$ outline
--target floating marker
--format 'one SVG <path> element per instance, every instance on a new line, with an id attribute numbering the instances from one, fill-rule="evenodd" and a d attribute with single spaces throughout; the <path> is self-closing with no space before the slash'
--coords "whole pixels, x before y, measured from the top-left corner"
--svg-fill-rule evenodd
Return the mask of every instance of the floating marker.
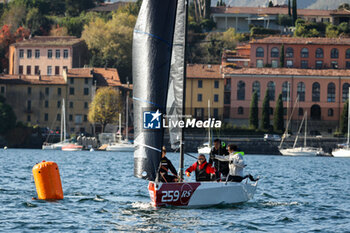
<path id="1" fill-rule="evenodd" d="M 50 162 L 43 161 L 42 162 L 35 165 L 32 170 L 38 196 L 38 199 L 49 200 L 56 200 L 63 199 L 63 193 L 60 176 L 59 173 L 58 165 L 54 162 L 48 161 Z"/>

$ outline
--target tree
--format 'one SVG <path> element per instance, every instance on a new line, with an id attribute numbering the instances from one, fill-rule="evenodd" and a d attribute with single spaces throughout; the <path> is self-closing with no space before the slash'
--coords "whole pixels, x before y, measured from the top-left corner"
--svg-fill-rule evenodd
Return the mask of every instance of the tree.
<path id="1" fill-rule="evenodd" d="M 285 54 L 284 48 L 284 44 L 281 45 L 280 56 L 280 67 L 283 68 L 284 66 L 284 52 Z"/>
<path id="2" fill-rule="evenodd" d="M 114 89 L 110 87 L 99 88 L 93 100 L 89 109 L 88 118 L 89 122 L 93 123 L 97 123 L 101 124 L 102 128 L 102 132 L 103 132 L 107 124 L 117 122 L 119 117 L 118 113 L 122 113 L 123 109 L 122 99 L 119 93 Z"/>
<path id="3" fill-rule="evenodd" d="M 250 128 L 257 129 L 259 128 L 259 124 L 258 113 L 259 112 L 258 107 L 258 96 L 256 90 L 253 94 L 252 101 L 251 99 L 250 109 L 249 124 Z"/>
<path id="4" fill-rule="evenodd" d="M 283 132 L 284 128 L 284 111 L 282 98 L 282 94 L 279 94 L 277 101 L 276 106 L 274 113 L 273 126 L 274 131 L 277 132 Z"/>
<path id="5" fill-rule="evenodd" d="M 288 0 L 288 15 L 291 16 L 292 16 L 291 11 L 291 5 L 290 0 Z"/>
<path id="6" fill-rule="evenodd" d="M 261 126 L 262 130 L 269 130 L 270 128 L 270 103 L 268 91 L 267 89 L 265 95 L 263 102 L 262 109 L 262 113 Z"/>
<path id="7" fill-rule="evenodd" d="M 268 7 L 274 7 L 273 3 L 274 2 L 270 1 L 269 0 Z"/>
<path id="8" fill-rule="evenodd" d="M 333 25 L 334 24 L 329 24 L 326 28 L 326 37 L 329 38 L 336 38 L 338 37 L 340 33 L 337 26 Z"/>
<path id="9" fill-rule="evenodd" d="M 292 12 L 293 16 L 292 14 L 293 19 L 293 23 L 295 26 L 295 23 L 298 17 L 297 14 L 297 0 L 293 0 Z"/>
<path id="10" fill-rule="evenodd" d="M 28 12 L 26 16 L 26 20 L 25 24 L 28 29 L 30 29 L 32 35 L 41 35 L 45 34 L 49 31 L 51 26 L 50 22 L 46 17 L 41 14 L 38 8 L 31 8 Z"/>
<path id="11" fill-rule="evenodd" d="M 70 35 L 68 33 L 68 29 L 65 27 L 61 27 L 58 25 L 56 25 L 51 28 L 53 29 L 51 29 L 49 34 L 51 35 L 49 36 L 66 36 Z"/>
<path id="12" fill-rule="evenodd" d="M 293 26 L 293 20 L 291 16 L 287 15 L 279 14 L 278 17 L 278 21 L 277 21 L 279 25 L 287 27 L 292 26 Z"/>
<path id="13" fill-rule="evenodd" d="M 1 20 L 1 25 L 9 25 L 10 27 L 13 31 L 17 29 L 19 27 L 23 25 L 24 25 L 26 16 L 26 6 L 24 5 L 12 3 L 8 9 L 6 9 L 2 15 Z"/>
<path id="14" fill-rule="evenodd" d="M 95 6 L 94 1 L 95 0 L 65 0 L 65 2 L 66 14 L 69 16 L 77 16 L 82 12 Z"/>
<path id="15" fill-rule="evenodd" d="M 343 110 L 342 113 L 340 120 L 340 131 L 342 134 L 346 134 L 348 130 L 347 127 L 348 129 L 348 109 L 349 101 L 347 100 L 344 104 Z"/>
<path id="16" fill-rule="evenodd" d="M 349 3 L 341 3 L 343 4 L 339 5 L 338 10 L 350 10 L 350 6 Z"/>
<path id="17" fill-rule="evenodd" d="M 1 98 L 0 107 L 0 134 L 4 134 L 5 133 L 9 130 L 15 128 L 16 124 L 16 116 L 11 106 L 7 104 L 4 102 L 4 98 Z"/>

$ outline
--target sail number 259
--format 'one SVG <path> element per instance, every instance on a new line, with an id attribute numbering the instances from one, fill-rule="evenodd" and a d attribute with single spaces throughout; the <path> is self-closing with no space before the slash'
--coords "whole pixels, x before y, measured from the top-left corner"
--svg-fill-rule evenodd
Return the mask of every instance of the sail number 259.
<path id="1" fill-rule="evenodd" d="M 170 190 L 166 191 L 162 191 L 162 202 L 174 202 L 178 201 L 180 196 L 180 192 L 178 190 L 174 191 L 173 190 Z"/>

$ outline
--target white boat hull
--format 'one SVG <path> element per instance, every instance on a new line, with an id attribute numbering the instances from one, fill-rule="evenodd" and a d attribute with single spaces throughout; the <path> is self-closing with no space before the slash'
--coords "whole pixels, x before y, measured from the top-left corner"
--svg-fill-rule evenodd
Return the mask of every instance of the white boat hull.
<path id="1" fill-rule="evenodd" d="M 208 145 L 207 147 L 202 147 L 198 148 L 198 153 L 201 154 L 210 154 L 211 149 Z"/>
<path id="2" fill-rule="evenodd" d="M 221 204 L 231 204 L 242 203 L 252 199 L 256 191 L 257 186 L 257 182 L 253 183 L 246 183 L 245 181 L 240 183 L 236 182 L 197 182 L 175 183 L 162 183 L 150 182 L 148 187 L 152 205 L 155 207 L 168 206 L 191 207 L 200 207 L 213 206 Z"/>
<path id="3" fill-rule="evenodd" d="M 133 152 L 134 150 L 134 146 L 133 144 L 115 143 L 116 144 L 111 144 L 106 147 L 106 151 L 111 151 L 128 152 Z"/>
<path id="4" fill-rule="evenodd" d="M 341 149 L 337 149 L 333 151 L 332 150 L 332 155 L 335 157 L 350 157 L 350 149 L 348 148 L 339 148 Z"/>
<path id="5" fill-rule="evenodd" d="M 321 155 L 323 154 L 323 151 L 321 149 L 309 147 L 297 147 L 299 148 L 295 148 L 281 149 L 279 150 L 282 155 L 289 156 L 311 156 L 309 157 Z"/>

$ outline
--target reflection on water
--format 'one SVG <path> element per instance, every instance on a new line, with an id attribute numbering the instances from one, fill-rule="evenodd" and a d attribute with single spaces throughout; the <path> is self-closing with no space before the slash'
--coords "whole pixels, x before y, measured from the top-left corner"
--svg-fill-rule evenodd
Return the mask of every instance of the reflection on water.
<path id="1" fill-rule="evenodd" d="M 39 150 L 0 150 L 0 230 L 10 232 L 27 231 L 31 232 L 84 231 L 170 231 L 180 232 L 207 231 L 213 232 L 234 231 L 254 231 L 279 232 L 282 230 L 292 232 L 302 231 L 343 232 L 350 230 L 350 199 L 350 160 L 337 158 L 303 158 L 272 156 L 259 156 L 245 155 L 248 166 L 245 171 L 261 177 L 256 196 L 252 201 L 238 205 L 220 205 L 212 208 L 190 209 L 168 208 L 155 209 L 150 205 L 146 181 L 133 178 L 133 153 L 79 152 L 43 151 Z M 50 202 L 32 199 L 36 194 L 31 169 L 40 160 L 54 161 L 59 165 L 65 198 L 59 201 Z M 178 156 L 169 152 L 168 156 L 177 166 Z M 195 161 L 191 158 L 187 158 L 186 167 Z"/>

